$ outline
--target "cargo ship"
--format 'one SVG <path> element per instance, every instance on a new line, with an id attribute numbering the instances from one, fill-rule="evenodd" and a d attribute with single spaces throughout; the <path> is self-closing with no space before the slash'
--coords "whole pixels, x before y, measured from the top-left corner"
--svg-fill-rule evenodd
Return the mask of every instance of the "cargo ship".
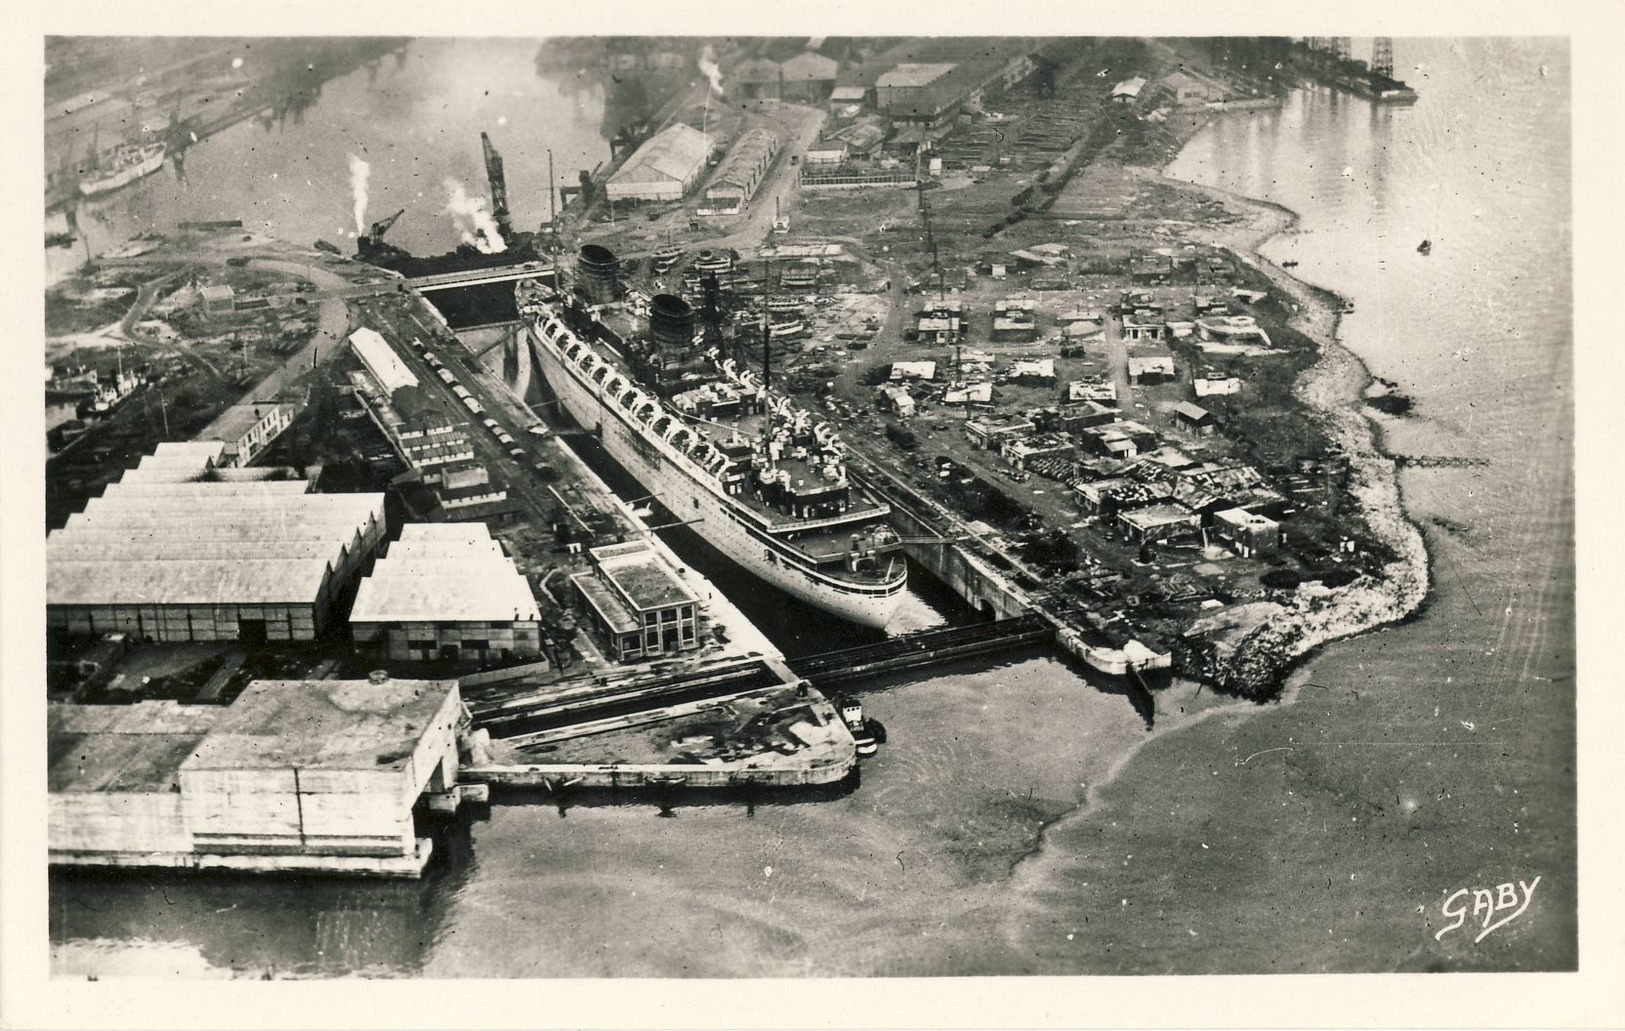
<path id="1" fill-rule="evenodd" d="M 80 177 L 79 189 L 85 196 L 95 196 L 115 190 L 157 171 L 162 165 L 167 149 L 164 143 L 158 142 L 144 145 L 122 144 L 115 148 L 108 164 L 91 171 L 89 175 Z"/>
<path id="2" fill-rule="evenodd" d="M 522 281 L 515 289 L 520 315 L 532 332 L 536 366 L 573 421 L 597 433 L 607 454 L 679 521 L 692 524 L 701 537 L 730 560 L 765 583 L 805 603 L 860 625 L 884 628 L 901 602 L 908 574 L 901 541 L 889 523 L 890 507 L 848 479 L 843 444 L 833 427 L 768 390 L 762 381 L 713 349 L 703 356 L 712 375 L 664 401 L 640 387 L 620 356 L 607 345 L 589 343 L 570 328 L 552 292 L 537 284 Z"/>

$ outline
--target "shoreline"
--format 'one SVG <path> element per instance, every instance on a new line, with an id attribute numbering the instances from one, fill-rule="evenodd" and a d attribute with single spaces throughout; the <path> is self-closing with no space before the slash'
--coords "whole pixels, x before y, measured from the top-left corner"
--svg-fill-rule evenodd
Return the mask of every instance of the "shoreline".
<path id="1" fill-rule="evenodd" d="M 1316 343 L 1320 357 L 1300 375 L 1293 394 L 1322 420 L 1333 443 L 1342 449 L 1350 461 L 1350 491 L 1371 529 L 1399 557 L 1385 566 L 1381 580 L 1362 579 L 1338 590 L 1300 591 L 1285 616 L 1251 632 L 1237 648 L 1232 664 L 1261 660 L 1279 663 L 1283 675 L 1277 701 L 1289 702 L 1302 680 L 1302 661 L 1322 645 L 1414 618 L 1425 605 L 1431 582 L 1431 559 L 1420 527 L 1406 512 L 1397 466 L 1381 438 L 1381 428 L 1363 408 L 1363 399 L 1375 379 L 1361 358 L 1338 339 L 1339 309 L 1345 299 L 1334 291 L 1301 280 L 1263 257 L 1258 248 L 1302 221 L 1298 213 L 1277 203 L 1169 176 L 1172 162 L 1155 173 L 1158 182 L 1219 201 L 1243 220 L 1226 225 L 1201 227 L 1195 234 L 1261 274 L 1299 307 L 1289 324 Z"/>
<path id="2" fill-rule="evenodd" d="M 1261 273 L 1300 307 L 1289 323 L 1316 343 L 1320 357 L 1300 375 L 1293 394 L 1324 419 L 1330 438 L 1349 455 L 1352 493 L 1372 528 L 1400 557 L 1384 568 L 1384 580 L 1370 584 L 1369 578 L 1299 601 L 1281 617 L 1250 633 L 1237 650 L 1237 657 L 1264 649 L 1278 649 L 1285 657 L 1279 692 L 1267 700 L 1251 700 L 1225 688 L 1227 701 L 1161 733 L 1148 734 L 1113 757 L 1103 778 L 1089 783 L 1078 805 L 1042 823 L 1030 847 L 1010 861 L 1010 883 L 1018 892 L 1037 878 L 1053 832 L 1091 817 L 1106 804 L 1105 793 L 1148 743 L 1200 725 L 1216 714 L 1247 717 L 1293 705 L 1314 672 L 1305 663 L 1316 650 L 1334 642 L 1414 620 L 1426 609 L 1433 564 L 1420 527 L 1405 511 L 1397 466 L 1380 439 L 1380 427 L 1364 410 L 1362 400 L 1374 378 L 1358 355 L 1337 340 L 1341 295 L 1295 278 L 1260 255 L 1258 247 L 1301 222 L 1301 214 L 1274 202 L 1167 176 L 1171 161 L 1160 169 L 1136 170 L 1144 178 L 1215 199 L 1244 218 L 1240 223 L 1201 226 L 1197 234 Z"/>

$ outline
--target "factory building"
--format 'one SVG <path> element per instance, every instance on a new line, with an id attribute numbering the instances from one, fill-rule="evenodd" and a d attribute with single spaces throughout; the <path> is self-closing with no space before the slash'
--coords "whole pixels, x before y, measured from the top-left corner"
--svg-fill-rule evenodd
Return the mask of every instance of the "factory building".
<path id="1" fill-rule="evenodd" d="M 267 401 L 239 403 L 230 406 L 199 435 L 206 440 L 217 440 L 226 445 L 220 465 L 238 467 L 247 466 L 276 439 L 292 422 L 304 405 L 290 402 Z"/>
<path id="2" fill-rule="evenodd" d="M 698 598 L 691 589 L 646 541 L 635 541 L 589 549 L 595 571 L 571 576 L 606 656 L 618 662 L 652 658 L 698 648 Z"/>
<path id="3" fill-rule="evenodd" d="M 776 135 L 766 129 L 753 129 L 743 135 L 730 150 L 707 185 L 705 193 L 706 207 L 717 213 L 737 213 L 747 206 L 771 164 L 779 143 Z"/>
<path id="4" fill-rule="evenodd" d="M 902 63 L 880 76 L 875 83 L 876 105 L 895 122 L 934 122 L 950 107 L 950 99 L 940 83 L 956 66 L 948 63 Z"/>
<path id="5" fill-rule="evenodd" d="M 483 523 L 408 524 L 359 587 L 349 620 L 356 649 L 378 660 L 428 661 L 437 659 L 481 661 L 534 657 L 541 654 L 540 612 L 527 582 Z"/>
<path id="6" fill-rule="evenodd" d="M 432 848 L 430 839 L 416 837 L 412 809 L 420 796 L 454 797 L 458 772 L 457 724 L 463 709 L 456 681 L 394 680 L 377 673 L 365 680 L 254 681 L 227 707 L 151 701 L 119 706 L 53 704 L 48 707 L 48 845 L 52 865 L 206 868 L 269 872 L 316 872 L 416 877 L 421 874 Z"/>
<path id="7" fill-rule="evenodd" d="M 607 195 L 613 201 L 639 200 L 678 201 L 693 187 L 706 166 L 713 144 L 711 137 L 685 124 L 677 123 L 658 133 L 639 147 L 606 184 Z"/>
<path id="8" fill-rule="evenodd" d="M 126 633 L 165 642 L 239 640 L 248 643 L 315 639 L 332 624 L 336 601 L 372 557 L 386 531 L 383 494 L 311 494 L 307 480 L 224 482 L 199 479 L 223 453 L 223 444 L 152 456 L 47 538 L 47 627 L 74 634 Z"/>
<path id="9" fill-rule="evenodd" d="M 733 89 L 746 100 L 775 101 L 781 100 L 781 67 L 778 62 L 764 58 L 744 60 L 733 69 L 730 77 Z"/>
<path id="10" fill-rule="evenodd" d="M 784 100 L 807 103 L 819 103 L 829 96 L 835 84 L 839 67 L 837 61 L 809 49 L 784 61 L 781 66 L 781 95 Z"/>
<path id="11" fill-rule="evenodd" d="M 401 360 L 389 343 L 378 332 L 363 326 L 350 335 L 349 343 L 373 379 L 388 395 L 404 387 L 417 387 L 420 382 Z"/>

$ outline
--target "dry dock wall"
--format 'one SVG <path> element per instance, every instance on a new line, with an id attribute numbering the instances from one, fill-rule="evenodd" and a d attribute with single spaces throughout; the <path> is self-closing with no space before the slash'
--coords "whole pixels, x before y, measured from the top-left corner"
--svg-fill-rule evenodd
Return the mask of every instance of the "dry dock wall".
<path id="1" fill-rule="evenodd" d="M 647 765 L 551 764 L 466 767 L 462 773 L 467 781 L 503 787 L 541 787 L 552 783 L 575 782 L 572 786 L 595 788 L 639 788 L 657 786 L 664 780 L 682 778 L 682 787 L 717 788 L 753 786 L 814 786 L 838 783 L 851 773 L 856 761 L 846 760 L 814 765 L 778 765 L 768 768 L 713 767 L 693 764 Z"/>
<path id="2" fill-rule="evenodd" d="M 1031 605 L 1025 594 L 1007 580 L 987 562 L 954 543 L 908 543 L 904 548 L 912 559 L 952 589 L 970 605 L 990 619 L 1014 618 L 1031 610 Z M 892 521 L 900 536 L 907 538 L 936 537 L 940 532 L 889 497 L 893 510 Z"/>

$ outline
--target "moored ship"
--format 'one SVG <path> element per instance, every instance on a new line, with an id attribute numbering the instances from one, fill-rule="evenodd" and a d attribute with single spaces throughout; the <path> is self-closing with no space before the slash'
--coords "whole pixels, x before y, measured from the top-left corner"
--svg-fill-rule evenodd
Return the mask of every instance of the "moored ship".
<path id="1" fill-rule="evenodd" d="M 154 172 L 162 165 L 166 152 L 166 145 L 160 142 L 143 145 L 123 144 L 115 149 L 108 164 L 79 179 L 79 189 L 85 196 L 95 196 L 115 190 Z"/>
<path id="2" fill-rule="evenodd" d="M 704 357 L 715 376 L 663 400 L 641 387 L 613 349 L 578 337 L 543 286 L 522 282 L 516 289 L 520 313 L 533 332 L 536 360 L 550 388 L 575 422 L 598 433 L 606 453 L 679 520 L 692 523 L 705 541 L 764 582 L 810 605 L 864 626 L 885 627 L 900 602 L 907 577 L 901 542 L 889 524 L 890 508 L 847 479 L 843 444 L 833 428 L 770 391 L 753 374 L 712 350 Z"/>

